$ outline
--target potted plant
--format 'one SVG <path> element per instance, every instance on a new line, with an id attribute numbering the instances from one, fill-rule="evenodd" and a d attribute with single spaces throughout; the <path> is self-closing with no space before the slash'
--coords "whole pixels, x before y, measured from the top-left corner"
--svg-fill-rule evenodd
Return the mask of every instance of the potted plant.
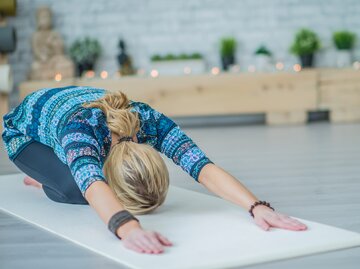
<path id="1" fill-rule="evenodd" d="M 337 67 L 341 67 L 350 66 L 352 62 L 351 51 L 353 48 L 355 43 L 356 37 L 357 36 L 353 33 L 348 31 L 338 31 L 333 33 L 333 41 L 337 49 L 337 53 L 336 62 Z"/>
<path id="2" fill-rule="evenodd" d="M 235 64 L 235 56 L 237 43 L 235 39 L 231 37 L 227 37 L 221 39 L 220 51 L 221 59 L 223 70 L 228 70 L 229 66 Z"/>
<path id="3" fill-rule="evenodd" d="M 101 54 L 101 47 L 98 41 L 89 37 L 86 37 L 82 39 L 78 39 L 70 46 L 69 53 L 71 57 L 75 62 L 77 67 L 77 76 L 81 76 L 84 71 L 94 70 L 94 66 L 96 61 Z"/>
<path id="4" fill-rule="evenodd" d="M 320 48 L 320 41 L 316 33 L 309 29 L 304 28 L 299 30 L 296 34 L 294 41 L 290 49 L 291 52 L 296 55 L 299 56 L 301 63 L 302 67 L 306 68 L 307 67 L 312 67 L 314 62 L 314 53 L 318 51 Z"/>
<path id="5" fill-rule="evenodd" d="M 194 74 L 201 74 L 205 72 L 206 68 L 205 63 L 203 57 L 200 53 L 194 53 L 186 54 L 188 53 L 174 54 L 170 53 L 165 55 L 156 54 L 151 57 L 151 69 L 158 71 L 160 75 L 171 75 Z"/>
<path id="6" fill-rule="evenodd" d="M 266 46 L 262 45 L 254 52 L 255 56 L 256 66 L 257 70 L 262 71 L 269 71 L 271 70 L 271 66 L 272 54 L 267 48 Z"/>

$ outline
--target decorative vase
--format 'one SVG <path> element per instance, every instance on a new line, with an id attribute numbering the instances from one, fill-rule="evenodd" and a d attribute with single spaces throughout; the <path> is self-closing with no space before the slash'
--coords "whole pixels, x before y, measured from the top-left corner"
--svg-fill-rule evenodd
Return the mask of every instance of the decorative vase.
<path id="1" fill-rule="evenodd" d="M 352 58 L 351 51 L 349 50 L 337 50 L 336 57 L 336 66 L 339 68 L 347 67 L 351 66 L 352 62 Z"/>
<path id="2" fill-rule="evenodd" d="M 226 56 L 222 56 L 221 59 L 223 70 L 228 70 L 229 66 L 234 64 L 235 63 L 235 59 L 234 55 L 230 55 Z"/>
<path id="3" fill-rule="evenodd" d="M 1 39 L 0 46 L 0 53 L 11 53 L 15 51 L 16 47 L 16 43 L 17 39 L 16 38 L 16 33 L 15 28 L 14 28 L 10 26 L 0 26 L 0 41 Z"/>
<path id="4" fill-rule="evenodd" d="M 271 71 L 272 66 L 271 63 L 271 57 L 267 55 L 263 54 L 257 54 L 256 56 L 255 54 L 256 70 L 264 72 Z"/>
<path id="5" fill-rule="evenodd" d="M 130 56 L 127 54 L 126 50 L 126 46 L 124 40 L 120 40 L 119 43 L 120 52 L 117 56 L 118 64 L 121 75 L 131 75 L 135 73 L 135 71 L 132 64 L 132 60 Z"/>
<path id="6" fill-rule="evenodd" d="M 304 55 L 300 55 L 301 66 L 304 68 L 306 68 L 313 67 L 314 59 L 314 54 L 308 54 Z"/>

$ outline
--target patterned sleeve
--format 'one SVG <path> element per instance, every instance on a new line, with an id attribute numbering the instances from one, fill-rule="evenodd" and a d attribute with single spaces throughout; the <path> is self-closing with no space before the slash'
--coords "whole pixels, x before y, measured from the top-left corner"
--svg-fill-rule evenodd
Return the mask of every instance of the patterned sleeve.
<path id="1" fill-rule="evenodd" d="M 155 147 L 157 150 L 164 154 L 169 158 L 177 165 L 178 165 L 193 178 L 198 182 L 200 171 L 207 163 L 213 163 L 206 155 L 186 133 L 170 118 L 154 109 L 150 106 L 146 104 L 145 106 L 149 112 L 152 121 L 156 127 L 156 135 L 157 137 Z"/>
<path id="2" fill-rule="evenodd" d="M 59 136 L 59 141 L 64 151 L 68 165 L 75 180 L 83 196 L 85 197 L 85 192 L 92 183 L 99 180 L 105 181 L 105 177 L 103 173 L 100 155 L 101 150 L 101 146 L 95 134 L 94 127 L 88 119 L 82 117 L 73 119 L 64 127 Z"/>

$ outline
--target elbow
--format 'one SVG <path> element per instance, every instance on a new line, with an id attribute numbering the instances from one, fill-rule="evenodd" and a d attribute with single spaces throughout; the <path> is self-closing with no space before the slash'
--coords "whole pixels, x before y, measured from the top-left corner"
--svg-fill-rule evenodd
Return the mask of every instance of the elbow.
<path id="1" fill-rule="evenodd" d="M 208 163 L 204 165 L 200 171 L 197 181 L 202 184 L 205 185 L 208 181 L 215 165 L 214 163 Z"/>

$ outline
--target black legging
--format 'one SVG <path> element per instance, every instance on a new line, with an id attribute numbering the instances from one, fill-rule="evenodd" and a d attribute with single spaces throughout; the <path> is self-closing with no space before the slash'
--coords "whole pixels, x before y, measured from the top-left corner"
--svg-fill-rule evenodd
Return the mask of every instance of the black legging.
<path id="1" fill-rule="evenodd" d="M 42 187 L 47 197 L 56 202 L 74 204 L 89 204 L 83 196 L 75 181 L 73 176 L 70 171 L 70 168 L 61 161 L 54 152 L 52 148 L 39 142 L 35 141 L 27 145 L 16 157 L 13 162 L 22 172 L 35 179 L 42 184 Z"/>

